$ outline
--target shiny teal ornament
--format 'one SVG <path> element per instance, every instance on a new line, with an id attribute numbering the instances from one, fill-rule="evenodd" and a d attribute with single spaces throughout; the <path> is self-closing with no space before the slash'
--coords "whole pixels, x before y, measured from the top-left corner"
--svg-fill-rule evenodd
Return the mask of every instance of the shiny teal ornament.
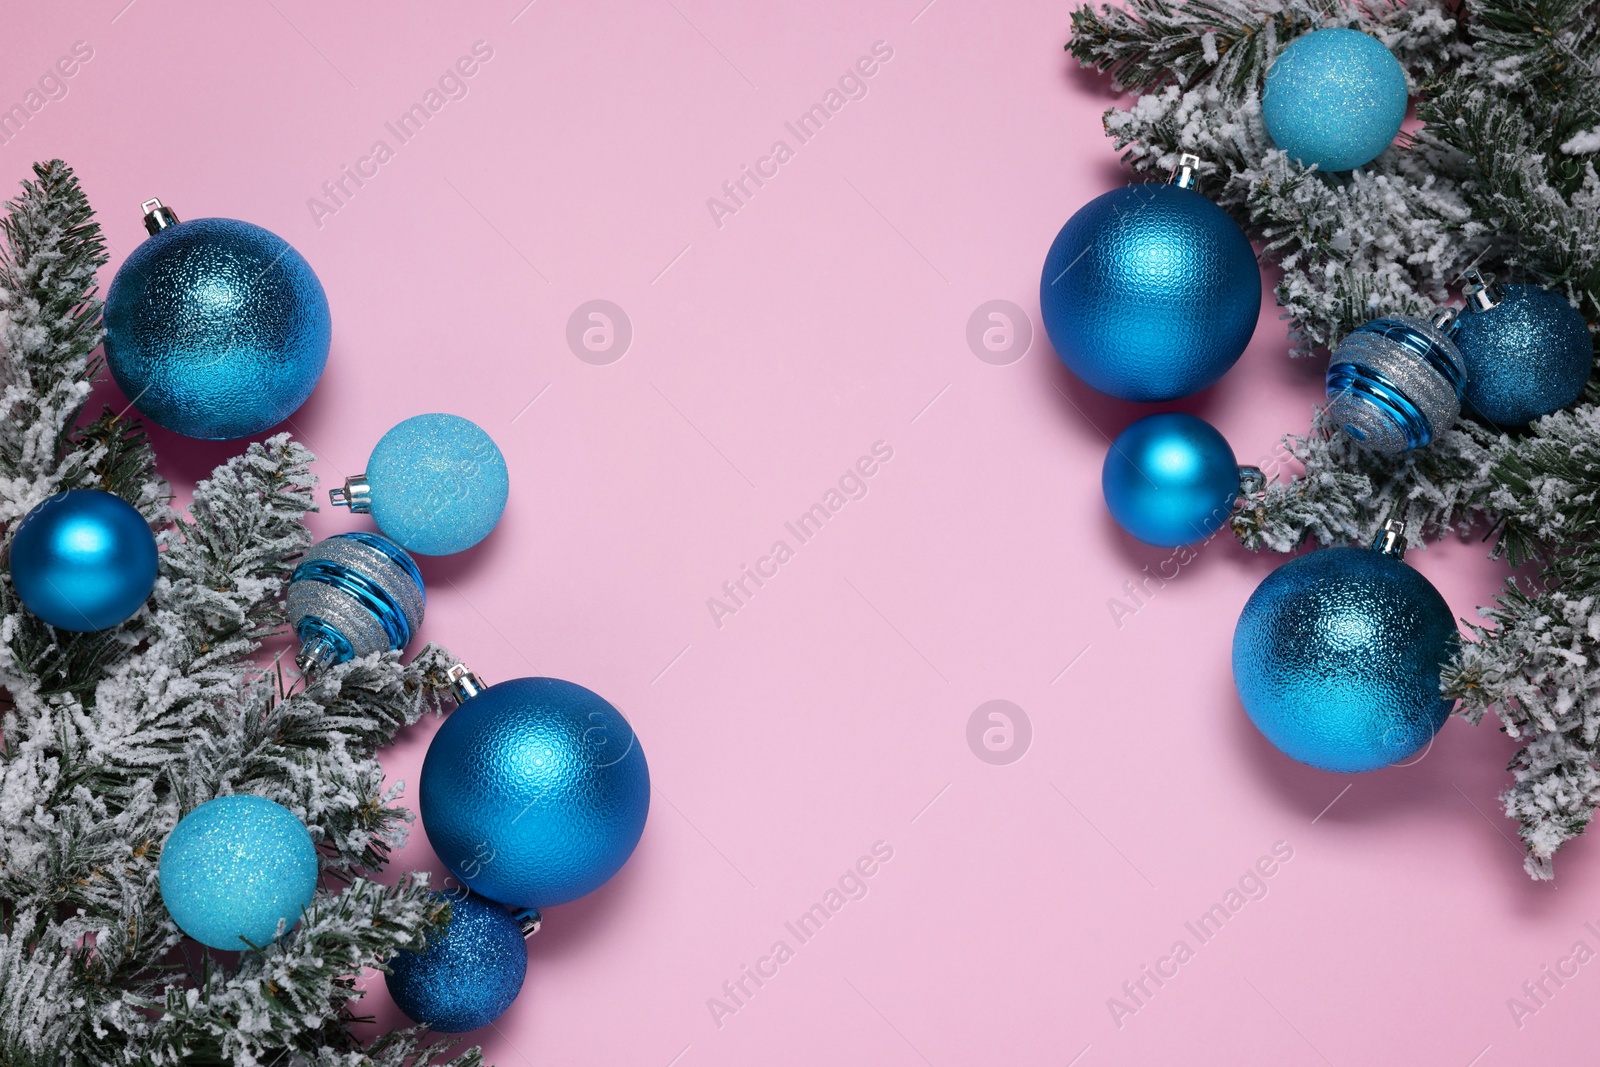
<path id="1" fill-rule="evenodd" d="M 228 795 L 200 804 L 179 821 L 162 846 L 159 863 L 159 890 L 168 912 L 183 933 L 214 949 L 235 951 L 264 946 L 275 939 L 279 922 L 285 922 L 285 932 L 294 928 L 315 894 L 318 875 L 317 853 L 307 828 L 290 810 L 270 800 L 251 795 Z"/>
<path id="2" fill-rule="evenodd" d="M 17 527 L 9 549 L 10 577 L 24 608 L 57 629 L 80 632 L 99 631 L 118 625 L 136 613 L 150 596 L 157 578 L 158 552 L 154 536 L 143 515 L 121 498 L 99 490 L 82 489 L 56 494 L 32 509 Z"/>
<path id="3" fill-rule="evenodd" d="M 421 951 L 404 950 L 390 960 L 386 983 L 392 999 L 412 1021 L 443 1033 L 467 1033 L 489 1025 L 507 1010 L 519 994 L 526 975 L 527 955 L 524 936 L 538 929 L 538 913 L 534 910 L 521 922 L 500 905 L 469 893 L 454 892 L 438 898 L 449 902 L 451 915 L 444 929 L 429 934 Z"/>
<path id="4" fill-rule="evenodd" d="M 1057 234 L 1045 261 L 1040 284 L 1041 317 L 1059 358 L 1076 375 L 1097 391 L 1129 401 L 1167 401 L 1187 396 L 1214 384 L 1238 359 L 1250 341 L 1260 311 L 1261 278 L 1254 252 L 1244 232 L 1220 207 L 1191 188 L 1199 159 L 1185 154 L 1176 183 L 1132 185 L 1103 194 L 1079 209 Z"/>
<path id="5" fill-rule="evenodd" d="M 1474 412 L 1495 425 L 1513 429 L 1569 406 L 1580 397 L 1591 375 L 1594 358 L 1593 340 L 1583 315 L 1559 294 L 1535 285 L 1498 285 L 1475 270 L 1467 271 L 1466 308 L 1453 325 L 1452 338 L 1460 350 L 1467 370 L 1465 400 Z"/>
<path id="6" fill-rule="evenodd" d="M 483 688 L 465 668 L 456 668 L 454 684 L 462 702 L 437 730 L 425 757 L 419 780 L 419 809 L 430 844 L 454 876 L 473 891 L 515 908 L 540 908 L 568 902 L 599 888 L 623 866 L 641 837 L 650 804 L 649 772 L 641 746 L 629 723 L 611 704 L 583 686 L 552 678 L 522 678 Z"/>
<path id="7" fill-rule="evenodd" d="M 374 448 L 364 473 L 348 479 L 344 487 L 329 491 L 334 506 L 347 506 L 355 513 L 370 513 L 381 530 L 409 551 L 424 555 L 448 555 L 473 547 L 491 532 L 504 512 L 509 490 L 509 476 L 503 455 L 491 437 L 472 421 L 452 414 L 435 413 L 409 417 L 386 432 Z"/>
<path id="8" fill-rule="evenodd" d="M 1374 161 L 1398 135 L 1408 106 L 1405 73 L 1391 52 L 1376 38 L 1344 27 L 1313 31 L 1291 42 L 1268 68 L 1262 95 L 1262 116 L 1273 143 L 1302 165 L 1330 172 L 1348 171 Z"/>
<path id="9" fill-rule="evenodd" d="M 156 199 L 143 204 L 149 237 L 132 252 L 113 278 L 104 307 L 106 361 L 114 380 L 133 405 L 150 420 L 181 435 L 210 440 L 232 439 L 264 431 L 287 418 L 310 396 L 324 369 L 331 341 L 331 318 L 323 288 L 306 260 L 279 236 L 251 223 L 217 217 L 182 222 Z"/>
<path id="10" fill-rule="evenodd" d="M 1268 575 L 1247 601 L 1235 630 L 1232 657 L 1234 679 L 1241 702 L 1255 726 L 1280 751 L 1301 762 L 1329 771 L 1350 773 L 1374 770 L 1403 760 L 1424 747 L 1444 724 L 1452 704 L 1440 693 L 1440 670 L 1458 645 L 1457 628 L 1447 604 L 1429 581 L 1403 562 L 1403 523 L 1389 522 L 1372 550 L 1352 547 L 1326 548 L 1292 559 Z"/>
<path id="11" fill-rule="evenodd" d="M 1151 415 L 1128 426 L 1109 448 L 1102 469 L 1102 490 L 1108 509 L 1119 525 L 1136 539 L 1155 546 L 1176 547 L 1204 540 L 1226 523 L 1240 488 L 1241 470 L 1226 439 L 1206 421 L 1183 412 Z"/>

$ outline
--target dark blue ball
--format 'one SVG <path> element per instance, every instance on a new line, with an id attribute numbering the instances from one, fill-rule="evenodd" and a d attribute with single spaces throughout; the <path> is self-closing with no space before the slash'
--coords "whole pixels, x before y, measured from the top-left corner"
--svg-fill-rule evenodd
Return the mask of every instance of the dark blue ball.
<path id="1" fill-rule="evenodd" d="M 1220 207 L 1196 192 L 1173 185 L 1141 184 L 1114 190 L 1092 200 L 1069 219 L 1051 245 L 1041 278 L 1041 310 L 1046 330 L 1064 364 L 1094 389 L 1128 401 L 1164 401 L 1185 397 L 1213 384 L 1238 360 L 1252 336 L 1260 310 L 1261 280 L 1255 255 L 1244 232 Z"/>
<path id="2" fill-rule="evenodd" d="M 1502 427 L 1520 427 L 1539 417 L 1562 409 L 1577 401 L 1589 379 L 1594 357 L 1593 343 L 1583 315 L 1558 294 L 1535 285 L 1506 285 L 1498 287 L 1499 305 L 1480 311 L 1470 301 L 1451 332 L 1466 367 L 1465 400 L 1485 420 Z"/>
<path id="3" fill-rule="evenodd" d="M 238 220 L 207 218 L 173 224 L 153 235 L 135 249 L 113 278 L 104 309 L 106 360 L 116 383 L 140 412 L 161 426 L 187 436 L 215 440 L 238 438 L 265 430 L 291 415 L 310 395 L 324 370 L 331 339 L 331 320 L 325 293 L 309 265 L 290 245 L 266 229 Z"/>
<path id="4" fill-rule="evenodd" d="M 1205 420 L 1181 412 L 1149 416 L 1128 426 L 1110 446 L 1102 469 L 1102 488 L 1109 511 L 1121 527 L 1138 540 L 1156 546 L 1175 547 L 1206 539 L 1226 522 L 1240 485 L 1236 458 L 1224 437 Z"/>
<path id="5" fill-rule="evenodd" d="M 80 632 L 105 630 L 130 618 L 148 599 L 157 577 L 158 555 L 156 543 L 149 525 L 136 509 L 115 495 L 97 490 L 82 489 L 56 494 L 33 509 L 18 525 L 10 546 L 10 577 L 24 606 L 37 617 L 59 629 Z"/>
<path id="6" fill-rule="evenodd" d="M 420 774 L 419 805 L 424 828 L 436 854 L 462 883 L 486 897 L 517 908 L 550 906 L 576 899 L 598 888 L 622 867 L 642 835 L 649 804 L 649 774 L 644 754 L 628 721 L 600 696 L 575 683 L 549 678 L 524 678 L 491 685 L 458 707 L 443 723 L 431 743 Z"/>
<path id="7" fill-rule="evenodd" d="M 1365 772 L 1400 761 L 1425 746 L 1445 722 L 1452 704 L 1440 694 L 1440 668 L 1456 650 L 1457 630 L 1448 605 L 1428 580 L 1400 560 L 1363 548 L 1338 547 L 1315 551 L 1286 562 L 1266 578 L 1247 601 L 1235 630 L 1232 658 L 1234 678 L 1242 704 L 1259 731 L 1284 754 L 1312 766 L 1335 772 Z"/>
<path id="8" fill-rule="evenodd" d="M 526 977 L 527 953 L 524 938 L 515 920 L 503 907 L 475 896 L 450 894 L 451 918 L 443 931 L 430 936 L 423 951 L 404 950 L 390 960 L 387 987 L 397 1006 L 413 1021 L 447 1033 L 463 1033 L 483 1028 L 503 1014 L 516 998 Z"/>

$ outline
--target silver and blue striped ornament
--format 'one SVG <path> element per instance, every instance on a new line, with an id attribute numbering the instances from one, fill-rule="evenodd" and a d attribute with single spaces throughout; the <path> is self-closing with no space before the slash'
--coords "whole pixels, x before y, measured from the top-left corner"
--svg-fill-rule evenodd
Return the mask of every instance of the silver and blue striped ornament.
<path id="1" fill-rule="evenodd" d="M 323 539 L 308 551 L 291 576 L 286 601 L 289 622 L 302 646 L 296 661 L 302 671 L 339 663 L 375 652 L 404 649 L 423 620 L 426 596 L 423 581 L 416 564 L 402 548 L 383 536 L 363 532 L 350 532 Z"/>
<path id="2" fill-rule="evenodd" d="M 1460 352 L 1447 333 L 1456 315 L 1455 309 L 1445 309 L 1429 321 L 1398 315 L 1380 318 L 1357 327 L 1337 346 L 1327 370 L 1326 387 L 1329 415 L 1348 435 L 1377 452 L 1398 453 L 1422 447 L 1454 425 L 1460 416 L 1467 372 Z"/>

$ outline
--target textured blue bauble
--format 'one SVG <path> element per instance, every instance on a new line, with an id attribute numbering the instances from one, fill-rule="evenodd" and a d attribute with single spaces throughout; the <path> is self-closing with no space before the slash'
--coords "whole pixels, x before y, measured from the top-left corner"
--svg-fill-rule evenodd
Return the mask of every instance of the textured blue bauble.
<path id="1" fill-rule="evenodd" d="M 1312 32 L 1293 41 L 1273 62 L 1265 79 L 1262 101 L 1263 120 L 1274 143 L 1299 163 L 1332 172 L 1347 171 L 1371 162 L 1395 140 L 1407 110 L 1407 89 L 1403 69 L 1390 51 L 1377 39 L 1352 29 L 1330 28 Z"/>
<path id="2" fill-rule="evenodd" d="M 158 550 L 150 527 L 135 508 L 111 493 L 84 489 L 56 494 L 33 509 L 18 526 L 10 547 L 10 575 L 23 605 L 38 618 L 59 629 L 82 632 L 102 630 L 119 624 L 137 612 L 151 593 L 157 576 Z"/>
<path id="3" fill-rule="evenodd" d="M 211 948 L 234 951 L 267 944 L 276 938 L 278 921 L 285 920 L 285 932 L 294 927 L 315 893 L 318 875 L 317 853 L 305 825 L 288 809 L 272 801 L 252 795 L 230 795 L 205 802 L 183 817 L 165 840 L 159 860 L 159 891 L 170 915 L 184 933 Z"/>
<path id="4" fill-rule="evenodd" d="M 1321 769 L 1340 772 L 1368 771 L 1400 761 L 1426 745 L 1446 720 L 1451 704 L 1440 695 L 1440 668 L 1456 648 L 1457 630 L 1446 602 L 1424 577 L 1401 561 L 1374 550 L 1340 546 L 1316 551 L 1285 563 L 1266 578 L 1247 601 L 1235 631 L 1232 657 L 1234 678 L 1241 701 L 1254 724 L 1271 743 L 1290 757 Z"/>
<path id="5" fill-rule="evenodd" d="M 1463 357 L 1467 372 L 1465 400 L 1483 419 L 1502 427 L 1520 427 L 1539 417 L 1562 409 L 1577 401 L 1590 377 L 1594 356 L 1593 342 L 1583 316 L 1558 294 L 1535 285 L 1505 285 L 1497 288 L 1500 304 L 1480 311 L 1469 301 L 1456 323 L 1452 336 Z"/>
<path id="6" fill-rule="evenodd" d="M 490 436 L 470 420 L 450 414 L 426 414 L 407 419 L 389 430 L 374 448 L 365 474 L 371 489 L 371 512 L 380 529 L 409 550 L 424 555 L 448 555 L 471 547 L 486 537 L 498 522 L 507 502 L 509 483 L 504 457 Z"/>
<path id="7" fill-rule="evenodd" d="M 270 231 L 243 221 L 214 218 L 177 223 L 155 233 L 133 251 L 114 277 L 104 308 L 106 362 L 118 385 L 138 410 L 160 426 L 191 437 L 220 440 L 258 433 L 284 420 L 309 397 L 324 368 L 331 340 L 331 321 L 325 293 L 309 265 L 291 246 Z"/>
<path id="8" fill-rule="evenodd" d="M 1455 344 L 1434 323 L 1399 315 L 1364 323 L 1349 334 L 1334 351 L 1325 379 L 1330 418 L 1352 437 L 1378 452 L 1396 453 L 1425 446 L 1458 421 L 1466 378 L 1463 359 Z"/>
<path id="9" fill-rule="evenodd" d="M 1233 451 L 1221 434 L 1206 421 L 1188 414 L 1170 413 L 1146 417 L 1125 428 L 1109 449 L 1102 469 L 1102 488 L 1108 509 L 1121 527 L 1138 540 L 1157 546 L 1174 547 L 1201 541 L 1225 524 L 1239 488 L 1239 471 Z"/>
<path id="10" fill-rule="evenodd" d="M 1236 362 L 1252 336 L 1260 309 L 1261 279 L 1254 253 L 1243 231 L 1223 210 L 1202 195 L 1175 185 L 1141 184 L 1114 190 L 1095 198 L 1073 215 L 1055 238 L 1044 264 L 1040 294 L 1042 317 L 1057 354 L 1070 370 L 1094 389 L 1128 401 L 1165 401 L 1187 396 L 1213 384 Z"/>
<path id="11" fill-rule="evenodd" d="M 332 536 L 312 546 L 292 573 L 286 596 L 287 620 L 302 645 L 298 661 L 303 668 L 339 663 L 375 652 L 405 649 L 424 617 L 426 597 L 423 579 L 414 561 L 396 544 L 377 534 L 353 532 Z"/>
<path id="12" fill-rule="evenodd" d="M 429 937 L 423 952 L 403 951 L 390 960 L 387 985 L 394 1002 L 412 1021 L 446 1033 L 464 1033 L 482 1028 L 497 1019 L 514 1001 L 524 982 L 527 960 L 526 942 L 517 923 L 503 907 L 474 895 L 450 894 L 451 919 L 444 930 Z"/>
<path id="13" fill-rule="evenodd" d="M 649 805 L 649 775 L 645 757 L 629 723 L 604 699 L 582 686 L 551 678 L 524 678 L 489 686 L 456 709 L 443 723 L 431 743 L 420 774 L 419 805 L 424 828 L 436 854 L 459 880 L 476 892 L 513 907 L 546 907 L 579 898 L 604 884 L 628 860 L 642 833 Z"/>

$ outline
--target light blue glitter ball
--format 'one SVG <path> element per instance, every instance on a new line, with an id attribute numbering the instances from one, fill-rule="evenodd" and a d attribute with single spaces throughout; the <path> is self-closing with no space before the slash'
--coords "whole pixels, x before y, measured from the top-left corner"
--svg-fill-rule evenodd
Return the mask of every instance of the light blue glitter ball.
<path id="1" fill-rule="evenodd" d="M 1238 465 L 1230 445 L 1216 429 L 1200 418 L 1185 413 L 1164 413 L 1140 419 L 1122 432 L 1109 449 L 1102 469 L 1102 489 L 1109 511 L 1121 527 L 1138 540 L 1155 546 L 1174 547 L 1199 542 L 1220 528 L 1227 519 L 1239 487 Z"/>
<path id="2" fill-rule="evenodd" d="M 1407 109 L 1407 91 L 1403 67 L 1380 41 L 1366 34 L 1343 28 L 1328 28 L 1312 32 L 1293 41 L 1274 61 L 1266 76 L 1262 100 L 1263 119 L 1274 143 L 1299 163 L 1331 172 L 1347 171 L 1365 165 L 1380 155 L 1398 135 Z"/>
<path id="3" fill-rule="evenodd" d="M 104 308 L 106 362 L 119 387 L 140 412 L 163 427 L 190 437 L 214 440 L 232 439 L 260 432 L 286 419 L 309 397 L 323 372 L 331 342 L 331 317 L 323 288 L 306 260 L 284 240 L 262 227 L 236 220 L 207 217 L 168 226 L 136 247 L 113 278 Z"/>
<path id="4" fill-rule="evenodd" d="M 298 923 L 317 886 L 319 861 L 308 830 L 292 812 L 275 802 L 253 795 L 230 795 L 207 801 L 183 817 L 165 840 L 159 860 L 159 888 L 169 914 L 185 934 L 214 949 L 241 950 L 265 945 L 275 939 L 280 918 L 286 922 L 285 933 Z"/>
<path id="5" fill-rule="evenodd" d="M 1590 377 L 1594 358 L 1594 344 L 1583 315 L 1558 294 L 1535 285 L 1506 285 L 1500 288 L 1501 303 L 1482 311 L 1469 301 L 1451 333 L 1466 366 L 1465 401 L 1483 418 L 1499 426 L 1514 428 L 1569 406 L 1579 398 Z"/>
<path id="6" fill-rule="evenodd" d="M 524 982 L 527 962 L 525 939 L 516 921 L 503 907 L 477 896 L 450 894 L 451 918 L 443 931 L 430 936 L 423 952 L 403 951 L 390 960 L 387 987 L 396 1004 L 413 1021 L 444 1033 L 463 1033 L 483 1028 L 503 1014 L 516 998 Z"/>
<path id="7" fill-rule="evenodd" d="M 1268 575 L 1247 601 L 1236 628 L 1231 658 L 1238 695 L 1252 722 L 1275 747 L 1295 760 L 1329 771 L 1350 773 L 1372 770 L 1403 760 L 1425 746 L 1444 724 L 1452 704 L 1440 694 L 1440 668 L 1456 649 L 1457 630 L 1447 603 L 1426 578 L 1401 561 L 1374 550 L 1335 546 L 1292 559 Z"/>
<path id="8" fill-rule="evenodd" d="M 472 421 L 455 415 L 435 413 L 410 417 L 389 430 L 374 448 L 366 472 L 371 489 L 373 519 L 382 531 L 409 551 L 424 555 L 444 555 L 463 551 L 485 538 L 499 521 L 508 499 L 509 481 L 504 457 L 492 438 Z"/>

